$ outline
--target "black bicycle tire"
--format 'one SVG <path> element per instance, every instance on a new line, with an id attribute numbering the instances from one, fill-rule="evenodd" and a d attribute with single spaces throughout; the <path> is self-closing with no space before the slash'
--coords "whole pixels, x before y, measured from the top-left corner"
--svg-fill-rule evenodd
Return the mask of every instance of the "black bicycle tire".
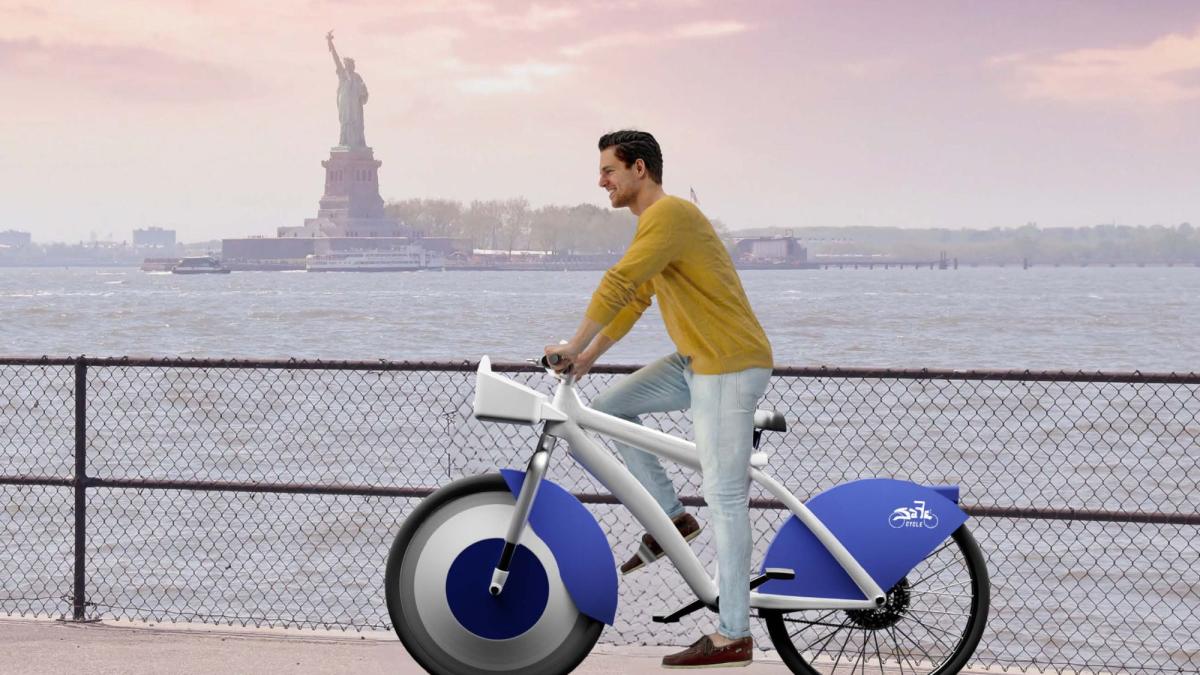
<path id="1" fill-rule="evenodd" d="M 964 524 L 951 535 L 967 562 L 967 568 L 971 576 L 973 589 L 971 615 L 961 640 L 949 659 L 928 675 L 954 675 L 964 668 L 980 642 L 985 627 L 990 606 L 990 581 L 984 557 L 978 544 Z M 784 664 L 794 673 L 802 675 L 825 675 L 814 668 L 801 655 L 792 641 L 784 619 L 787 612 L 771 610 L 761 610 L 760 615 L 765 621 L 771 640 Z"/>

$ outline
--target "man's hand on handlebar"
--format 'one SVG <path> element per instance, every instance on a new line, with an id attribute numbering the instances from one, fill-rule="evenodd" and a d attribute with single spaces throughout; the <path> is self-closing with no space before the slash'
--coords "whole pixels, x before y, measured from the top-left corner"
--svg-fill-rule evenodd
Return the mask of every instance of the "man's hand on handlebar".
<path id="1" fill-rule="evenodd" d="M 547 345 L 545 348 L 546 362 L 559 373 L 568 372 L 578 380 L 588 373 L 593 365 L 598 355 L 593 353 L 590 349 L 581 350 L 571 343 L 563 344 Z"/>
<path id="2" fill-rule="evenodd" d="M 580 353 L 575 359 L 572 365 L 571 370 L 577 381 L 589 372 L 596 360 L 598 355 L 590 348 Z"/>
<path id="3" fill-rule="evenodd" d="M 579 349 L 568 343 L 562 343 L 553 345 L 547 345 L 544 350 L 545 356 L 545 362 L 557 372 L 561 373 L 568 370 L 572 365 L 579 354 Z"/>

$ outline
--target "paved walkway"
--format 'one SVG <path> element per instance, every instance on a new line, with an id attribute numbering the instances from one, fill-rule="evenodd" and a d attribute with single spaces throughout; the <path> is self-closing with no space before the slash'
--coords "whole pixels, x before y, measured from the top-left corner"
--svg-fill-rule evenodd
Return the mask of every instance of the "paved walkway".
<path id="1" fill-rule="evenodd" d="M 349 633 L 317 631 L 119 623 L 75 624 L 46 620 L 0 619 L 0 659 L 4 672 L 55 675 L 76 670 L 94 675 L 188 674 L 293 673 L 376 675 L 418 674 L 422 672 L 392 633 Z M 676 648 L 618 647 L 601 644 L 575 673 L 612 675 L 673 672 L 659 668 L 660 657 Z M 771 654 L 756 654 L 756 662 L 749 668 L 704 670 L 713 673 L 727 672 L 748 675 L 784 674 L 789 671 Z"/>

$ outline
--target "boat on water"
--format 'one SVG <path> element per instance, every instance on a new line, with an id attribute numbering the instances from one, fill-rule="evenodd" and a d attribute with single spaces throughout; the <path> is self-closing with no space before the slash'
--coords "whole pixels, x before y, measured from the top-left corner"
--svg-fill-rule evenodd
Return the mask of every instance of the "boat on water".
<path id="1" fill-rule="evenodd" d="M 171 270 L 172 274 L 226 274 L 232 272 L 229 268 L 222 265 L 219 260 L 211 256 L 195 256 L 182 258 L 179 263 L 173 266 Z"/>
<path id="2" fill-rule="evenodd" d="M 442 269 L 446 263 L 439 253 L 415 246 L 405 248 L 383 251 L 348 251 L 306 256 L 306 271 L 311 272 L 379 272 L 416 271 L 426 269 Z"/>
<path id="3" fill-rule="evenodd" d="M 151 272 L 170 273 L 174 267 L 180 262 L 180 258 L 170 257 L 172 258 L 145 258 L 142 263 L 140 269 L 145 272 Z"/>

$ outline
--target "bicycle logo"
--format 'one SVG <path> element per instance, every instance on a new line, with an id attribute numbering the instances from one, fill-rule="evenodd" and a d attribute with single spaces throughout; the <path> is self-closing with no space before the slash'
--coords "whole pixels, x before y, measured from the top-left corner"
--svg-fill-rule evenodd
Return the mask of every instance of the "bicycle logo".
<path id="1" fill-rule="evenodd" d="M 916 528 L 925 527 L 934 530 L 938 525 L 938 517 L 931 511 L 926 509 L 925 501 L 915 500 L 912 507 L 900 507 L 894 510 L 890 516 L 888 521 L 891 527 L 898 529 L 903 528 Z"/>

